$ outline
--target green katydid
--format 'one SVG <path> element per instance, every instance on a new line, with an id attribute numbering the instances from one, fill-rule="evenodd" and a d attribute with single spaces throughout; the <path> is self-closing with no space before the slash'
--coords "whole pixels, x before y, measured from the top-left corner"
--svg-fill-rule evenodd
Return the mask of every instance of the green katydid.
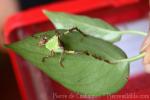
<path id="1" fill-rule="evenodd" d="M 45 46 L 50 52 L 50 54 L 44 57 L 43 56 L 42 62 L 44 62 L 47 58 L 52 57 L 56 54 L 54 53 L 60 53 L 61 55 L 59 62 L 62 67 L 64 66 L 62 62 L 64 54 L 66 53 L 69 54 L 77 54 L 82 52 L 70 51 L 72 50 L 66 50 L 63 45 L 63 43 L 60 39 L 61 34 L 62 35 L 65 35 L 73 31 L 77 31 L 83 35 L 84 36 L 86 36 L 81 30 L 76 27 L 74 27 L 70 29 L 69 30 L 63 33 L 61 33 L 58 31 L 57 30 L 55 31 L 56 35 L 55 34 L 52 38 L 48 39 L 49 38 L 45 35 L 44 34 L 40 36 L 40 40 L 38 44 L 40 45 L 38 46 L 42 46 L 45 45 Z M 86 54 L 90 55 L 88 53 L 84 53 Z"/>
<path id="2" fill-rule="evenodd" d="M 91 56 L 96 59 L 105 61 L 105 62 L 109 63 L 111 62 L 105 59 L 101 59 L 103 58 L 97 56 L 94 54 L 92 54 L 86 51 L 82 52 L 78 51 L 66 50 L 63 45 L 63 43 L 60 39 L 61 36 L 64 35 L 69 34 L 71 32 L 76 31 L 83 35 L 84 37 L 86 36 L 88 36 L 81 31 L 81 30 L 76 27 L 74 27 L 70 29 L 63 33 L 61 33 L 58 31 L 57 30 L 55 31 L 56 35 L 55 35 L 51 38 L 50 39 L 44 34 L 40 36 L 40 40 L 38 44 L 40 45 L 38 46 L 42 46 L 44 45 L 50 52 L 50 54 L 42 58 L 42 62 L 45 62 L 46 59 L 54 56 L 56 52 L 57 53 L 60 53 L 61 55 L 59 61 L 60 65 L 63 67 L 64 67 L 63 62 L 62 64 L 64 54 L 66 53 L 67 54 L 84 54 L 88 56 Z M 34 35 L 33 37 L 35 37 Z"/>

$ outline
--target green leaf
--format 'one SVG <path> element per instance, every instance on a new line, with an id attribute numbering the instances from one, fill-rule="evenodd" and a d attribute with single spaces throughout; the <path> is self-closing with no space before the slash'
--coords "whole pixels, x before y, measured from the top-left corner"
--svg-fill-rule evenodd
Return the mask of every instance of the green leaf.
<path id="1" fill-rule="evenodd" d="M 68 29 L 73 27 L 77 27 L 83 31 L 84 33 L 89 35 L 92 36 L 106 40 L 111 42 L 115 42 L 120 40 L 121 36 L 122 35 L 118 33 L 118 29 L 117 29 L 106 22 L 102 20 L 94 18 L 92 18 L 85 16 L 69 14 L 65 13 L 55 12 L 50 12 L 45 10 L 42 12 L 44 12 L 46 16 L 47 16 L 57 29 Z"/>
<path id="2" fill-rule="evenodd" d="M 63 62 L 64 66 L 64 68 L 60 66 L 59 62 L 60 54 L 56 54 L 55 56 L 48 59 L 44 62 L 41 61 L 43 57 L 48 55 L 50 51 L 44 47 L 46 46 L 40 47 L 37 45 L 40 39 L 36 39 L 32 37 L 29 37 L 21 41 L 8 45 L 8 47 L 12 49 L 17 53 L 37 67 L 44 72 L 50 77 L 61 84 L 68 89 L 73 91 L 82 95 L 99 96 L 105 95 L 117 92 L 118 91 L 124 86 L 127 81 L 127 80 L 129 73 L 129 64 L 126 62 L 119 63 L 115 64 L 108 63 L 107 61 L 104 61 L 104 59 L 109 61 L 117 59 L 123 59 L 127 58 L 125 54 L 122 50 L 110 43 L 101 39 L 94 38 L 90 36 L 88 36 L 84 37 L 84 36 L 77 32 L 73 32 L 68 34 L 61 37 L 61 39 L 64 44 L 65 49 L 78 51 L 82 52 L 87 51 L 98 56 L 99 57 L 101 57 L 101 60 L 96 59 L 90 56 L 83 54 L 65 54 Z M 50 38 L 55 34 L 54 31 L 49 31 L 45 33 L 40 33 L 36 35 L 38 36 L 42 34 L 47 34 Z M 64 32 L 64 30 L 59 30 L 60 32 Z"/>

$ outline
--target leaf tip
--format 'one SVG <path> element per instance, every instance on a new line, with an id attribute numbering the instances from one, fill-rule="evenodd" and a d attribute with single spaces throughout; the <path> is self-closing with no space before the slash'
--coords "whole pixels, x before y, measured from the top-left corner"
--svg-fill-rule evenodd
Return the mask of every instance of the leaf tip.
<path id="1" fill-rule="evenodd" d="M 42 11 L 46 16 L 49 11 L 45 9 L 43 9 Z"/>

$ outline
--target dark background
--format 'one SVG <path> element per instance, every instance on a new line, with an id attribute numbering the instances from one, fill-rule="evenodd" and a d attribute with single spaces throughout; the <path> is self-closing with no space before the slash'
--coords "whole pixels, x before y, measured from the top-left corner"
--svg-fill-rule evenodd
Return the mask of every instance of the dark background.
<path id="1" fill-rule="evenodd" d="M 57 1 L 55 0 L 18 0 L 19 4 L 20 4 L 20 8 L 21 10 L 25 10 L 31 7 L 36 7 L 34 6 L 42 5 L 52 2 Z"/>

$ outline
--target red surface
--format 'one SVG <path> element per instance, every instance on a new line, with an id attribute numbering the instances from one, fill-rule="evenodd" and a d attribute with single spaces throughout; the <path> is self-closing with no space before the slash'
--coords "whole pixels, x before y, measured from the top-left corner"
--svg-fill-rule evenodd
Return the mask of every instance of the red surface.
<path id="1" fill-rule="evenodd" d="M 9 19 L 5 26 L 5 29 L 4 29 L 6 37 L 8 37 L 8 36 L 14 29 L 26 26 L 32 25 L 38 23 L 44 22 L 48 20 L 44 15 L 43 17 L 42 9 L 46 9 L 52 11 L 61 11 L 71 13 L 82 13 L 91 11 L 93 12 L 88 14 L 91 15 L 93 14 L 91 13 L 96 13 L 100 16 L 99 17 L 106 19 L 109 22 L 123 21 L 125 20 L 125 18 L 123 19 L 121 18 L 123 13 L 129 14 L 131 14 L 130 19 L 133 19 L 134 17 L 138 17 L 144 14 L 147 8 L 147 7 L 142 6 L 148 4 L 147 0 L 140 0 L 143 2 L 138 3 L 139 0 L 110 0 L 110 2 L 106 2 L 105 0 L 94 0 L 94 2 L 91 0 L 68 0 L 68 1 L 56 3 L 40 7 L 29 10 L 15 15 L 10 18 Z M 111 14 L 109 15 L 115 15 L 115 13 L 119 14 L 116 21 L 116 17 L 115 19 L 110 17 L 110 16 L 106 15 L 106 13 Z M 127 7 L 122 7 L 123 6 L 127 5 L 128 4 L 134 4 L 134 5 Z M 98 12 L 94 12 L 91 10 L 101 10 Z M 108 11 L 106 12 L 104 11 L 108 9 Z M 130 18 L 126 18 L 127 21 Z M 117 7 L 121 7 L 122 8 L 121 9 L 119 8 Z M 101 15 L 101 11 L 102 9 L 102 13 Z M 6 40 L 6 42 L 8 41 L 10 40 Z M 121 11 L 124 10 L 125 12 Z M 110 10 L 111 9 L 113 10 Z M 127 13 L 126 12 L 127 10 Z M 112 16 L 113 17 L 115 16 Z"/>
<path id="2" fill-rule="evenodd" d="M 113 24 L 128 21 L 135 19 L 140 18 L 146 15 L 148 10 L 148 0 L 109 0 L 109 2 L 105 0 L 68 0 L 62 2 L 51 4 L 41 7 L 34 8 L 24 12 L 19 13 L 11 17 L 6 24 L 4 31 L 5 33 L 5 39 L 6 43 L 10 43 L 22 38 L 28 35 L 38 32 L 45 31 L 49 29 L 54 28 L 50 24 L 47 18 L 42 14 L 41 9 L 47 9 L 51 11 L 62 11 L 71 13 L 75 13 L 82 14 L 94 17 L 101 18 Z M 57 83 L 48 78 L 46 75 L 42 74 L 41 73 L 38 69 L 33 69 L 29 67 L 30 65 L 28 64 L 14 53 L 11 51 L 9 51 L 12 60 L 13 66 L 22 96 L 24 100 L 37 100 L 37 93 L 36 93 L 38 90 L 34 88 L 32 76 L 34 76 L 30 72 L 31 70 L 37 72 L 38 74 L 45 83 L 38 83 L 40 84 L 44 84 L 46 85 L 48 89 L 50 88 L 54 91 L 51 91 L 49 95 L 52 100 L 52 92 L 55 92 L 59 94 L 69 94 L 73 92 L 71 92 L 63 87 Z M 143 83 L 136 84 L 137 82 L 131 79 L 124 89 L 120 92 L 117 94 L 124 94 L 130 92 L 131 89 L 134 89 L 134 85 L 140 87 L 139 89 L 139 90 L 134 91 L 134 93 L 139 94 L 144 94 L 142 93 L 148 94 L 150 93 L 148 80 L 149 76 L 146 75 L 146 80 L 143 81 L 148 84 L 146 90 L 141 90 L 146 87 L 141 87 L 139 86 Z M 105 100 L 110 98 L 108 97 L 101 97 L 95 99 L 98 100 L 101 98 Z M 77 100 L 77 95 L 73 93 L 75 95 L 75 100 Z M 112 99 L 116 100 L 116 96 L 115 98 L 110 97 Z M 136 78 L 137 81 L 140 78 Z M 86 98 L 86 100 L 91 100 L 87 98 Z M 49 92 L 49 90 L 45 91 Z M 123 98 L 119 98 L 119 100 L 121 99 Z M 49 85 L 46 84 L 47 82 Z M 125 89 L 128 88 L 128 90 Z M 57 100 L 59 100 L 58 97 Z"/>

